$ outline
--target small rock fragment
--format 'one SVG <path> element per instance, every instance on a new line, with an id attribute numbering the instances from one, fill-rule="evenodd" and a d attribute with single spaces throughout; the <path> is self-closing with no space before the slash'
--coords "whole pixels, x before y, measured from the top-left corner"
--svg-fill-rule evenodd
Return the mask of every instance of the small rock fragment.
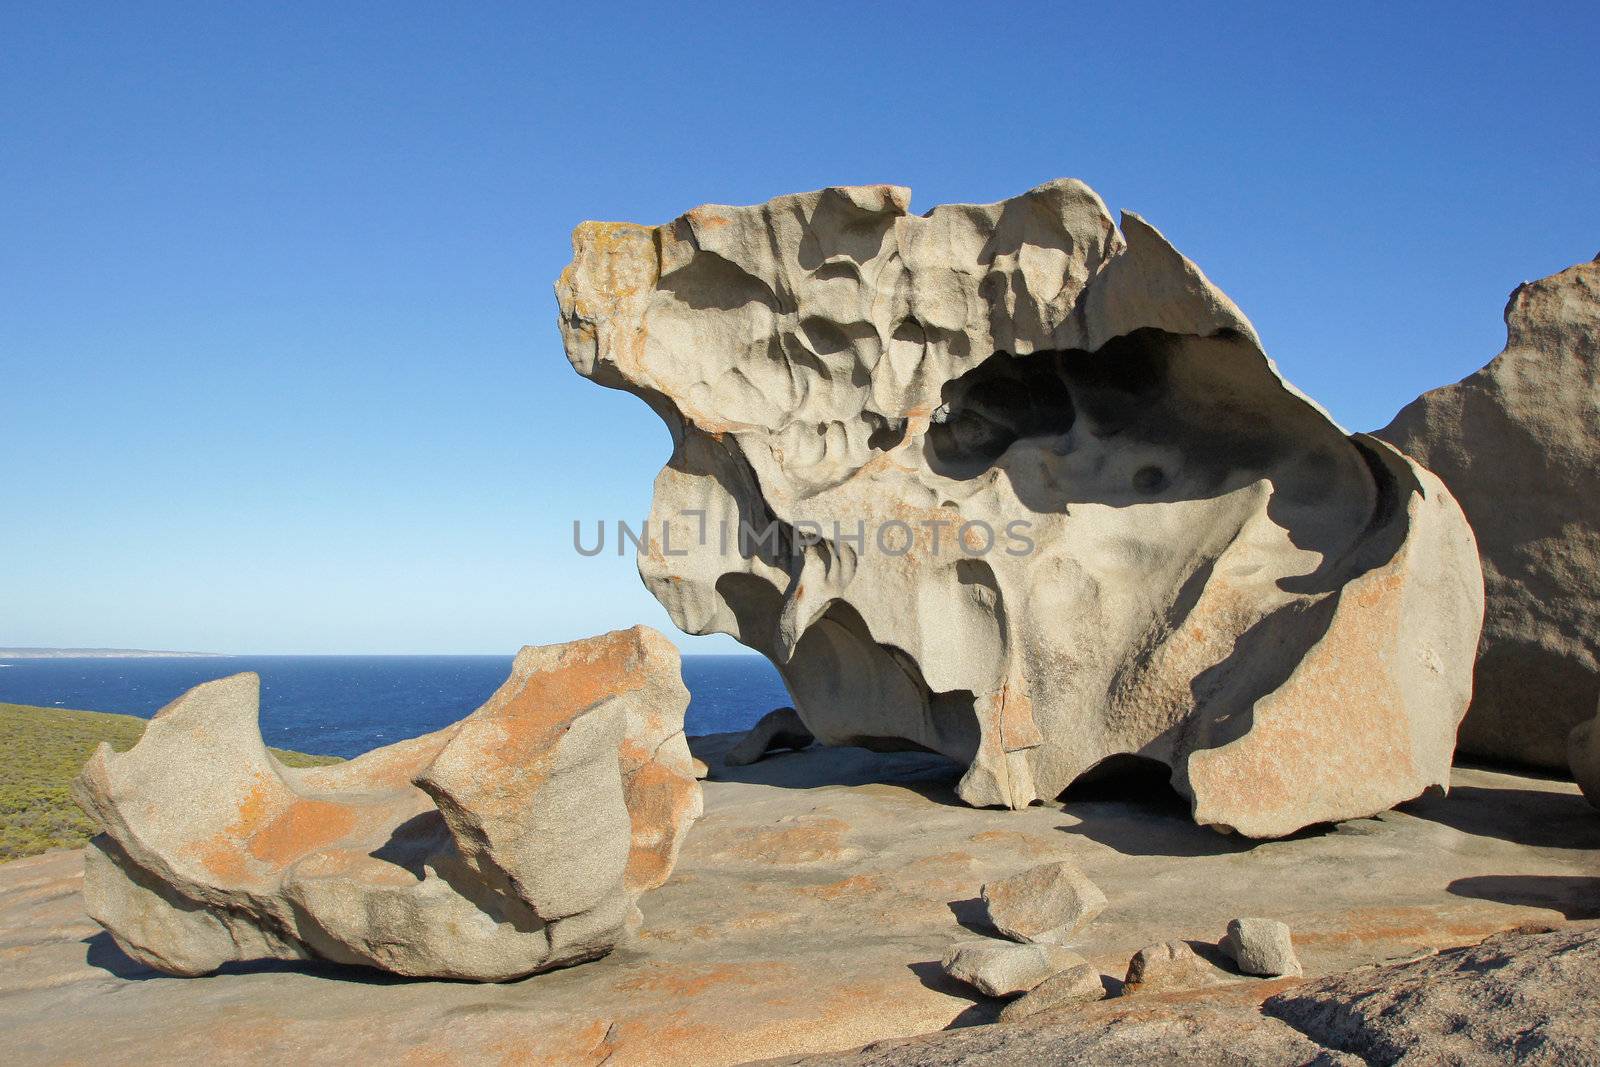
<path id="1" fill-rule="evenodd" d="M 1234 960 L 1243 973 L 1266 977 L 1299 976 L 1303 971 L 1294 951 L 1290 929 L 1284 922 L 1263 918 L 1236 918 L 1229 922 L 1226 934 L 1219 944 L 1220 949 Z"/>
<path id="2" fill-rule="evenodd" d="M 691 757 L 691 765 L 694 776 L 697 780 L 706 780 L 709 776 L 709 767 L 704 761 L 697 757 Z"/>
<path id="3" fill-rule="evenodd" d="M 1198 956 L 1188 944 L 1179 939 L 1142 948 L 1132 959 L 1126 975 L 1123 995 L 1153 991 L 1166 992 L 1187 990 L 1225 983 L 1229 977 Z"/>
<path id="4" fill-rule="evenodd" d="M 1063 944 L 1104 910 L 1108 902 L 1102 891 L 1080 870 L 1069 862 L 1057 861 L 1037 866 L 983 886 L 982 895 L 990 921 L 1001 934 L 1016 941 Z"/>
<path id="5" fill-rule="evenodd" d="M 735 744 L 725 753 L 724 762 L 726 766 L 742 766 L 756 763 L 768 753 L 781 749 L 801 750 L 811 745 L 816 740 L 793 707 L 782 707 L 767 713 Z"/>
<path id="6" fill-rule="evenodd" d="M 988 938 L 955 944 L 945 956 L 941 964 L 947 974 L 993 997 L 1007 997 L 1030 991 L 1054 975 L 1087 963 L 1080 955 L 1059 946 L 1043 944 L 1018 944 Z"/>
<path id="7" fill-rule="evenodd" d="M 1051 977 L 1004 1008 L 999 1017 L 1000 1022 L 1013 1022 L 1047 1011 L 1072 1004 L 1098 1001 L 1105 997 L 1105 989 L 1099 972 L 1092 964 L 1082 963 L 1071 967 Z"/>

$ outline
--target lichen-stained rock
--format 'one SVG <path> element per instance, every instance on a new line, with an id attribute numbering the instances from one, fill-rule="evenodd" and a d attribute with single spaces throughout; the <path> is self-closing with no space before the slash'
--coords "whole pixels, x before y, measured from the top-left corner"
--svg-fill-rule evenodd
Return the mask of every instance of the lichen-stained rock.
<path id="1" fill-rule="evenodd" d="M 319 958 L 420 976 L 504 980 L 605 955 L 639 922 L 637 898 L 665 881 L 702 802 L 682 728 L 687 699 L 675 648 L 657 631 L 638 627 L 594 638 L 521 650 L 504 685 L 475 713 L 436 733 L 378 749 L 346 763 L 299 770 L 281 765 L 264 747 L 257 722 L 259 678 L 245 673 L 196 686 L 158 713 L 132 750 L 119 754 L 102 744 L 77 780 L 76 797 L 103 829 L 86 853 L 84 893 L 89 911 L 132 957 L 167 973 L 197 976 L 233 960 Z"/>
<path id="2" fill-rule="evenodd" d="M 1460 750 L 1468 755 L 1564 770 L 1569 731 L 1593 714 L 1600 688 L 1600 262 L 1600 258 L 1517 288 L 1506 305 L 1507 344 L 1501 354 L 1462 381 L 1427 392 L 1402 410 L 1378 435 L 1433 471 L 1449 486 L 1474 528 L 1481 553 L 1486 593 L 1486 609 L 1471 706 L 1460 730 Z"/>
<path id="3" fill-rule="evenodd" d="M 703 206 L 662 227 L 585 223 L 574 234 L 575 256 L 557 286 L 567 357 L 583 376 L 641 396 L 669 425 L 675 450 L 657 480 L 648 541 L 638 560 L 646 584 L 688 633 L 727 632 L 777 663 L 806 726 L 824 743 L 937 750 L 968 766 L 959 794 L 972 804 L 1020 807 L 1055 794 L 1112 755 L 1132 753 L 1166 762 L 1198 821 L 1261 837 L 1382 810 L 1445 781 L 1481 621 L 1482 590 L 1472 534 L 1443 485 L 1382 442 L 1346 432 L 1279 377 L 1242 313 L 1152 227 L 1128 213 L 1119 229 L 1091 189 L 1068 179 L 993 205 L 945 205 L 910 216 L 908 189 L 890 186 L 833 188 L 748 207 Z"/>

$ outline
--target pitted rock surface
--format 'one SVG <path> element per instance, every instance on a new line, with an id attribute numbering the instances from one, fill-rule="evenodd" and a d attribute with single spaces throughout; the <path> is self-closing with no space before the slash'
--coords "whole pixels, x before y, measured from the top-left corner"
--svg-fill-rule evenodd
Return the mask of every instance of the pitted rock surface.
<path id="1" fill-rule="evenodd" d="M 936 750 L 966 767 L 959 794 L 971 804 L 1023 807 L 1054 796 L 1108 758 L 1129 753 L 1166 764 L 1197 821 L 1262 838 L 1381 811 L 1446 781 L 1481 624 L 1482 592 L 1475 547 L 1459 509 L 1440 481 L 1380 441 L 1346 432 L 1278 375 L 1245 315 L 1154 228 L 1132 213 L 1118 225 L 1086 185 L 1062 179 L 999 203 L 908 212 L 909 190 L 893 186 L 829 188 L 748 207 L 702 206 L 663 226 L 583 223 L 557 290 L 567 356 L 581 375 L 642 397 L 669 425 L 675 450 L 656 481 L 650 536 L 638 559 L 647 586 L 688 633 L 728 632 L 778 665 L 805 725 L 825 744 Z"/>

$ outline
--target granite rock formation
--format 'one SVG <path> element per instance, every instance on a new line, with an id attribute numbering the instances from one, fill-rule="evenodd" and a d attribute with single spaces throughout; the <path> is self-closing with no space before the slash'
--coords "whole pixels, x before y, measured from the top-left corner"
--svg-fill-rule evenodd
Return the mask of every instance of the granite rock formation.
<path id="1" fill-rule="evenodd" d="M 831 188 L 748 207 L 703 206 L 663 226 L 583 223 L 557 290 L 567 356 L 581 375 L 640 396 L 670 427 L 674 453 L 656 481 L 649 535 L 638 556 L 644 582 L 688 633 L 728 632 L 778 665 L 804 723 L 823 743 L 936 750 L 968 767 L 958 791 L 970 804 L 1018 807 L 1052 796 L 1107 759 L 1130 754 L 1164 762 L 1197 821 L 1257 837 L 1280 836 L 1312 823 L 1373 814 L 1445 782 L 1481 622 L 1481 584 L 1471 532 L 1441 482 L 1382 442 L 1345 431 L 1279 376 L 1244 315 L 1155 229 L 1131 213 L 1118 226 L 1086 185 L 1062 179 L 993 205 L 945 205 L 915 217 L 900 186 Z"/>
<path id="2" fill-rule="evenodd" d="M 1449 486 L 1473 526 L 1481 553 L 1486 595 L 1486 609 L 1471 706 L 1460 731 L 1459 747 L 1466 755 L 1565 769 L 1568 732 L 1593 714 L 1600 688 L 1600 263 L 1600 258 L 1515 289 L 1505 308 L 1506 348 L 1483 368 L 1459 382 L 1423 394 L 1376 434 L 1436 473 Z"/>
<path id="3" fill-rule="evenodd" d="M 77 780 L 77 799 L 104 829 L 85 854 L 84 896 L 90 913 L 134 959 L 169 974 L 198 976 L 233 960 L 317 958 L 419 976 L 499 981 L 603 956 L 639 923 L 638 897 L 664 883 L 702 802 L 682 728 L 687 699 L 675 648 L 657 631 L 639 627 L 566 644 L 523 648 L 502 687 L 479 710 L 442 731 L 372 751 L 346 763 L 299 770 L 281 765 L 264 747 L 257 722 L 259 678 L 245 673 L 196 686 L 158 713 L 133 749 L 119 754 L 102 744 Z"/>

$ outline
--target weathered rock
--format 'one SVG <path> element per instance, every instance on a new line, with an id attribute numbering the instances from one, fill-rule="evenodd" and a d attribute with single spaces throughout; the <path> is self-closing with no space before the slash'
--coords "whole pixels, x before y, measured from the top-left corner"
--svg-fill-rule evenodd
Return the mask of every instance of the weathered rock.
<path id="1" fill-rule="evenodd" d="M 1107 901 L 1102 891 L 1076 866 L 1066 861 L 1057 861 L 1036 866 L 983 886 L 981 893 L 989 920 L 1001 934 L 1016 941 L 1064 944 L 1105 909 Z"/>
<path id="2" fill-rule="evenodd" d="M 1571 731 L 1569 739 L 1569 766 L 1574 778 L 1588 801 L 1600 809 L 1600 712 L 1596 717 L 1581 723 Z"/>
<path id="3" fill-rule="evenodd" d="M 822 1067 L 1018 1067 L 1035 1064 L 1157 1063 L 1182 1067 L 1283 1067 L 1290 1064 L 1349 1067 L 1379 1064 L 1490 1066 L 1509 1064 L 1587 1065 L 1600 1061 L 1600 1000 L 1592 995 L 1600 976 L 1600 932 L 1591 926 L 1537 934 L 1501 933 L 1478 946 L 1450 950 L 1413 963 L 1355 970 L 1283 989 L 1283 983 L 1244 983 L 1197 994 L 1120 998 L 1018 1021 L 1012 1025 L 966 1027 L 896 1042 L 878 1042 L 858 1051 L 784 1060 L 783 1064 Z"/>
<path id="4" fill-rule="evenodd" d="M 1593 927 L 1506 932 L 1472 947 L 1451 950 L 1400 966 L 1352 971 L 1299 985 L 1264 1002 L 1263 1010 L 1327 1046 L 1360 1055 L 1367 1063 L 1533 1064 L 1591 1064 L 1600 1061 L 1600 999 L 1593 994 L 1600 982 L 1600 931 Z"/>
<path id="5" fill-rule="evenodd" d="M 1130 961 L 1122 991 L 1123 995 L 1150 992 L 1172 992 L 1203 988 L 1228 982 L 1232 978 L 1198 955 L 1182 940 L 1170 940 L 1141 949 Z"/>
<path id="6" fill-rule="evenodd" d="M 836 187 L 747 207 L 703 206 L 662 227 L 585 223 L 574 234 L 575 259 L 557 285 L 567 357 L 583 376 L 642 396 L 670 426 L 675 451 L 656 481 L 650 536 L 638 559 L 644 581 L 686 632 L 727 632 L 777 663 L 804 723 L 823 743 L 937 750 L 968 768 L 958 790 L 970 804 L 1018 807 L 1053 796 L 1108 757 L 1130 753 L 1165 762 L 1198 821 L 1268 838 L 1314 823 L 1373 814 L 1445 781 L 1457 723 L 1466 705 L 1481 613 L 1481 586 L 1471 532 L 1442 484 L 1382 442 L 1347 434 L 1278 375 L 1243 314 L 1153 228 L 1129 213 L 1118 228 L 1091 189 L 1059 180 L 995 205 L 947 205 L 913 217 L 906 188 Z"/>
<path id="7" fill-rule="evenodd" d="M 591 639 L 521 650 L 506 683 L 478 711 L 442 731 L 379 749 L 346 763 L 301 770 L 284 767 L 266 751 L 257 724 L 259 678 L 246 673 L 196 686 L 157 714 L 132 750 L 119 754 L 102 744 L 79 778 L 75 794 L 103 830 L 86 853 L 84 895 L 90 912 L 134 959 L 173 975 L 203 975 L 231 960 L 319 958 L 415 975 L 499 981 L 602 956 L 639 923 L 637 898 L 665 881 L 702 801 L 681 727 L 687 700 L 674 647 L 653 629 L 637 627 Z"/>
<path id="8" fill-rule="evenodd" d="M 782 707 L 767 713 L 724 755 L 724 763 L 729 766 L 746 766 L 758 761 L 770 752 L 784 749 L 802 750 L 814 743 L 815 739 L 792 707 Z"/>
<path id="9" fill-rule="evenodd" d="M 702 760 L 696 757 L 691 760 L 692 773 L 697 780 L 704 780 L 708 778 L 710 773 L 708 765 Z"/>
<path id="10" fill-rule="evenodd" d="M 1049 978 L 1004 1008 L 999 1017 L 999 1022 L 1013 1022 L 1073 1004 L 1088 1003 L 1104 999 L 1106 992 L 1100 971 L 1087 962 L 1069 968 Z"/>
<path id="11" fill-rule="evenodd" d="M 1087 963 L 1081 956 L 1062 947 L 1045 944 L 1021 944 L 988 938 L 957 943 L 945 955 L 941 965 L 947 974 L 993 997 L 1009 997 L 1034 989 L 1051 976 Z"/>
<path id="12" fill-rule="evenodd" d="M 1593 714 L 1600 688 L 1600 263 L 1599 259 L 1516 288 L 1506 307 L 1507 342 L 1503 352 L 1463 381 L 1425 393 L 1376 433 L 1437 474 L 1448 485 L 1471 522 L 1481 553 L 1487 601 L 1471 706 L 1460 732 L 1459 750 L 1470 755 L 1564 770 L 1568 732 Z"/>
<path id="13" fill-rule="evenodd" d="M 1263 918 L 1239 918 L 1230 921 L 1226 932 L 1218 947 L 1233 960 L 1244 974 L 1269 977 L 1298 976 L 1304 972 L 1295 953 L 1290 928 L 1280 921 Z"/>

